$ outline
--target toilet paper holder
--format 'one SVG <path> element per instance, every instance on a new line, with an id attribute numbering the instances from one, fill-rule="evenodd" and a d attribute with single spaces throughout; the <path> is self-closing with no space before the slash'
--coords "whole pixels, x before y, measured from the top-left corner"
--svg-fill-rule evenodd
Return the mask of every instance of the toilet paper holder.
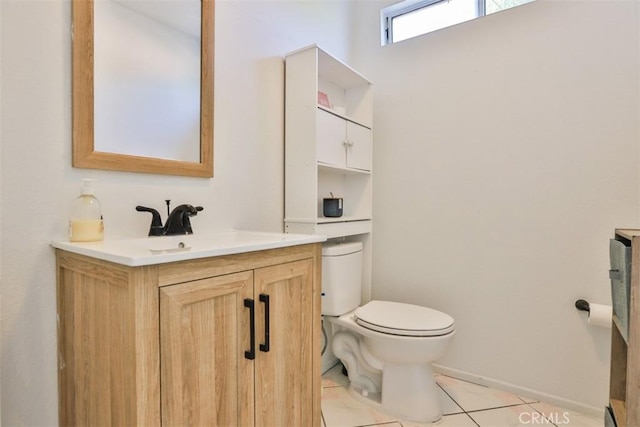
<path id="1" fill-rule="evenodd" d="M 575 301 L 575 306 L 578 310 L 583 311 L 590 312 L 590 309 L 589 302 L 583 299 L 579 299 Z"/>
<path id="2" fill-rule="evenodd" d="M 575 302 L 575 307 L 580 311 L 585 311 L 588 313 L 587 318 L 587 323 L 591 326 L 595 326 L 607 328 L 611 328 L 613 319 L 612 316 L 612 308 L 613 307 L 601 304 L 590 304 L 587 300 L 580 299 Z"/>

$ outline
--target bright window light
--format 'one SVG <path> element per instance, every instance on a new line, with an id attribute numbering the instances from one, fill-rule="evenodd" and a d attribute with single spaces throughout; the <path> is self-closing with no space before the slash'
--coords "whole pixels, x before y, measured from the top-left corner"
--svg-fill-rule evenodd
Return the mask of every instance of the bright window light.
<path id="1" fill-rule="evenodd" d="M 534 0 L 404 0 L 381 10 L 382 26 L 382 45 L 391 44 L 443 28 L 527 3 Z"/>

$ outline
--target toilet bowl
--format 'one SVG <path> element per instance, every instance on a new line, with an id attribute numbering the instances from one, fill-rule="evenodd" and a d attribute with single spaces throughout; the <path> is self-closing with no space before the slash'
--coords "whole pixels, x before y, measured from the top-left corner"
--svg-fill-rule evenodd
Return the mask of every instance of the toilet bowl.
<path id="1" fill-rule="evenodd" d="M 378 407 L 385 412 L 407 420 L 419 422 L 434 422 L 442 417 L 438 392 L 433 375 L 431 363 L 443 355 L 455 334 L 453 317 L 436 310 L 417 305 L 375 300 L 359 307 L 361 282 L 361 255 L 362 247 L 360 243 L 327 244 L 323 248 L 323 316 L 333 325 L 332 346 L 333 352 L 346 367 L 350 382 L 349 391 L 359 399 Z"/>
<path id="2" fill-rule="evenodd" d="M 358 397 L 362 397 L 386 412 L 407 420 L 421 422 L 434 422 L 442 417 L 438 392 L 433 375 L 431 363 L 443 355 L 454 336 L 453 319 L 443 313 L 424 307 L 406 304 L 380 301 L 372 301 L 340 317 L 324 317 L 337 327 L 333 336 L 332 345 L 333 351 L 346 367 L 350 381 L 350 391 Z M 363 319 L 358 316 L 365 312 L 382 313 L 391 318 L 396 314 L 406 314 L 407 310 L 415 312 L 425 310 L 426 317 L 422 322 L 422 329 L 398 329 L 393 323 L 381 326 L 379 320 L 374 327 L 394 329 L 394 333 L 380 331 L 364 326 L 370 318 Z M 434 318 L 436 323 L 431 326 L 424 324 Z"/>

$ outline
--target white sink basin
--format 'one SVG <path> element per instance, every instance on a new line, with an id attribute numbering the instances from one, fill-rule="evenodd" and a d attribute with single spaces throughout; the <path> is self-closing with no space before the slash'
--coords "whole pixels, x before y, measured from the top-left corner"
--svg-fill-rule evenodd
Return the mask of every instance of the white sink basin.
<path id="1" fill-rule="evenodd" d="M 189 235 L 152 237 L 132 239 L 118 239 L 87 243 L 74 243 L 66 241 L 53 241 L 51 246 L 71 252 L 129 266 L 140 266 L 239 253 L 278 248 L 326 241 L 325 236 L 242 231 L 233 230 Z"/>

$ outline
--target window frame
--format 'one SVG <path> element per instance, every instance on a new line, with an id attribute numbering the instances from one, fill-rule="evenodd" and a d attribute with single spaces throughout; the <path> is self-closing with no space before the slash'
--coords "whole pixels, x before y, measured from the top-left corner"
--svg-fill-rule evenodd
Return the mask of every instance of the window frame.
<path id="1" fill-rule="evenodd" d="M 381 46 L 390 45 L 394 43 L 392 39 L 393 31 L 393 19 L 399 16 L 432 6 L 438 3 L 447 2 L 451 0 L 405 0 L 381 9 Z M 475 18 L 481 17 L 486 15 L 486 0 L 476 0 L 478 14 Z"/>

